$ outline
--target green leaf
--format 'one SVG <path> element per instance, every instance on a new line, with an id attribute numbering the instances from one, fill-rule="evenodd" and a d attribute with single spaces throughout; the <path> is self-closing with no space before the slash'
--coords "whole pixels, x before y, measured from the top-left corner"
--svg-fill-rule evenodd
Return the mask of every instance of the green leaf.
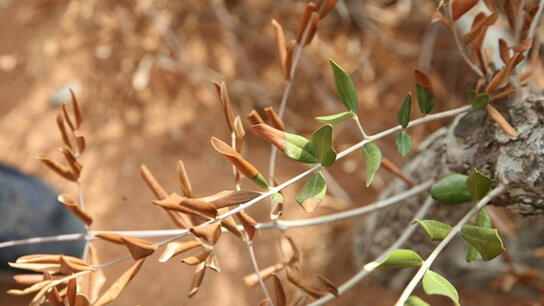
<path id="1" fill-rule="evenodd" d="M 411 93 L 408 93 L 405 97 L 401 106 L 397 114 L 398 119 L 399 123 L 402 127 L 402 128 L 406 128 L 407 127 L 410 120 L 411 112 L 411 106 L 412 98 Z"/>
<path id="2" fill-rule="evenodd" d="M 501 239 L 496 229 L 479 227 L 470 225 L 465 225 L 461 230 L 461 235 L 470 245 L 475 247 L 481 255 L 484 261 L 488 261 L 494 258 L 502 253 L 505 249 Z"/>
<path id="3" fill-rule="evenodd" d="M 450 225 L 438 221 L 432 220 L 416 220 L 413 222 L 417 222 L 426 232 L 432 241 L 433 240 L 443 240 L 450 232 L 452 228 Z"/>
<path id="4" fill-rule="evenodd" d="M 330 60 L 330 64 L 332 68 L 334 76 L 338 98 L 340 99 L 348 110 L 356 113 L 358 108 L 358 102 L 357 91 L 353 82 L 349 75 L 339 66 L 332 60 Z"/>
<path id="5" fill-rule="evenodd" d="M 493 180 L 476 169 L 474 169 L 468 177 L 466 184 L 469 192 L 471 196 L 474 201 L 478 201 L 482 199 L 490 191 Z"/>
<path id="6" fill-rule="evenodd" d="M 366 167 L 366 186 L 368 187 L 372 182 L 376 172 L 379 168 L 381 164 L 382 158 L 382 154 L 380 149 L 377 145 L 371 142 L 364 145 L 363 149 L 363 153 L 365 161 Z"/>
<path id="7" fill-rule="evenodd" d="M 267 190 L 269 187 L 265 179 L 261 173 L 258 173 L 255 177 L 251 179 L 255 184 Z"/>
<path id="8" fill-rule="evenodd" d="M 445 278 L 439 274 L 431 270 L 428 270 L 423 277 L 422 283 L 425 293 L 429 295 L 442 295 L 447 297 L 451 299 L 456 305 L 460 305 L 459 302 L 459 296 L 457 291 L 455 287 Z"/>
<path id="9" fill-rule="evenodd" d="M 467 176 L 462 174 L 452 174 L 443 178 L 439 181 L 434 184 L 431 189 L 431 194 L 432 198 L 443 204 L 450 205 L 456 205 L 468 202 L 470 202 L 472 199 L 466 185 Z"/>
<path id="10" fill-rule="evenodd" d="M 431 305 L 420 298 L 416 296 L 410 296 L 405 302 L 404 306 L 431 306 Z"/>
<path id="11" fill-rule="evenodd" d="M 435 100 L 432 96 L 428 89 L 418 84 L 416 84 L 416 90 L 418 101 L 419 108 L 422 113 L 427 114 L 431 112 L 434 106 Z"/>
<path id="12" fill-rule="evenodd" d="M 323 124 L 328 124 L 335 125 L 343 122 L 354 117 L 354 113 L 350 111 L 346 111 L 348 112 L 343 112 L 331 115 L 325 116 L 321 116 L 315 117 L 316 120 Z"/>
<path id="13" fill-rule="evenodd" d="M 301 191 L 297 195 L 295 199 L 298 204 L 302 205 L 306 212 L 311 212 L 321 201 L 324 197 L 326 193 L 326 182 L 323 173 L 319 172 L 314 174 L 310 180 L 306 183 Z"/>
<path id="14" fill-rule="evenodd" d="M 313 144 L 310 141 L 303 137 L 295 134 L 284 132 L 285 137 L 286 141 L 286 146 L 284 154 L 290 158 L 301 162 L 308 163 L 315 163 L 319 162 L 318 156 Z"/>
<path id="15" fill-rule="evenodd" d="M 326 167 L 331 166 L 335 162 L 336 158 L 336 153 L 332 145 L 332 125 L 328 124 L 321 127 L 314 132 L 311 137 L 311 141 L 315 149 L 316 149 L 317 155 L 321 164 Z"/>
<path id="16" fill-rule="evenodd" d="M 481 260 L 482 258 L 481 254 L 479 253 L 477 249 L 472 246 L 470 246 L 466 256 L 466 261 L 469 262 L 476 260 Z"/>
<path id="17" fill-rule="evenodd" d="M 422 258 L 414 251 L 409 249 L 396 249 L 391 252 L 384 261 L 380 263 L 377 267 L 379 269 L 394 269 L 415 267 L 420 266 L 423 262 Z"/>
<path id="18" fill-rule="evenodd" d="M 486 228 L 492 228 L 492 223 L 490 218 L 484 210 L 481 210 L 477 217 L 475 222 L 475 226 Z M 469 262 L 476 260 L 481 260 L 482 258 L 481 254 L 480 254 L 476 248 L 471 245 L 470 246 L 468 252 L 467 251 L 466 261 Z"/>
<path id="19" fill-rule="evenodd" d="M 406 155 L 411 151 L 412 147 L 412 142 L 411 138 L 405 131 L 401 131 L 398 135 L 396 139 L 396 144 L 398 148 L 398 153 L 403 157 Z"/>
<path id="20" fill-rule="evenodd" d="M 488 93 L 481 93 L 479 94 L 475 91 L 473 90 L 469 92 L 468 99 L 474 109 L 481 109 L 485 108 L 488 103 L 489 103 L 490 97 Z"/>

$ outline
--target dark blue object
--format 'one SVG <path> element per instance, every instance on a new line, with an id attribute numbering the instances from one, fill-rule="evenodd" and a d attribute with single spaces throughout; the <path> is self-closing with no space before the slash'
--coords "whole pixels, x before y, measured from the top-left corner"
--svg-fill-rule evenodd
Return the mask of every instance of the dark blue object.
<path id="1" fill-rule="evenodd" d="M 62 203 L 58 202 L 56 192 L 37 178 L 23 174 L 15 169 L 0 164 L 0 242 L 30 238 L 34 237 L 73 233 L 81 233 L 86 231 L 84 225 L 64 207 Z M 0 269 L 5 270 L 9 269 L 7 262 L 12 261 L 23 255 L 42 253 L 56 254 L 60 253 L 78 257 L 82 255 L 85 241 L 64 241 L 62 242 L 51 242 L 9 247 L 0 249 Z"/>

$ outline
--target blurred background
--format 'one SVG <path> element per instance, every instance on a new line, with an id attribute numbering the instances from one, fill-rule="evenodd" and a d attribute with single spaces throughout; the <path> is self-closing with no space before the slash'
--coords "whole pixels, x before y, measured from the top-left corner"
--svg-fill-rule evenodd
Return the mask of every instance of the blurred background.
<path id="1" fill-rule="evenodd" d="M 272 105 L 277 111 L 286 84 L 277 55 L 271 18 L 283 25 L 287 41 L 296 36 L 307 1 L 279 0 L 212 0 L 154 1 L 56 0 L 26 1 L 0 0 L 0 162 L 40 178 L 58 192 L 76 193 L 75 187 L 44 167 L 35 157 L 43 153 L 58 159 L 61 141 L 55 120 L 60 105 L 69 99 L 68 88 L 72 88 L 79 100 L 84 116 L 83 133 L 87 140 L 87 149 L 82 158 L 82 181 L 86 205 L 94 219 L 92 230 L 134 230 L 175 228 L 165 213 L 151 204 L 153 196 L 139 175 L 139 165 L 146 164 L 169 192 L 179 192 L 175 161 L 183 159 L 197 197 L 233 187 L 231 166 L 208 145 L 211 135 L 227 141 L 229 133 L 212 81 L 226 81 L 235 112 L 243 118 L 250 110 Z M 360 100 L 359 115 L 366 130 L 372 134 L 397 124 L 396 111 L 406 93 L 414 90 L 413 67 L 421 67 L 431 73 L 437 101 L 436 112 L 459 106 L 476 80 L 459 58 L 450 35 L 440 23 L 429 23 L 437 4 L 424 0 L 340 1 L 334 10 L 322 21 L 316 37 L 303 51 L 284 119 L 287 129 L 308 137 L 319 124 L 311 117 L 343 111 L 343 105 L 337 100 L 328 59 L 333 59 L 349 72 L 357 86 Z M 246 246 L 234 236 L 224 235 L 217 244 L 222 273 L 208 272 L 199 293 L 191 299 L 186 298 L 194 270 L 175 259 L 159 265 L 156 254 L 150 259 L 114 305 L 256 305 L 263 297 L 259 288 L 247 288 L 241 278 L 252 271 Z M 290 232 L 303 251 L 305 270 L 318 272 L 339 285 L 358 270 L 352 255 L 355 220 L 307 229 L 298 229 Z M 364 187 L 365 170 L 362 154 L 353 154 L 329 169 L 341 188 L 334 188 L 338 197 L 327 198 L 326 204 L 311 215 L 319 215 L 371 202 L 394 177 L 380 170 L 371 188 Z M 334 305 L 391 305 L 398 295 L 367 279 L 335 301 Z M 488 288 L 460 290 L 465 305 L 526 305 L 522 299 Z M 254 242 L 260 267 L 274 264 L 279 257 L 276 232 L 262 232 Z M 246 157 L 266 174 L 270 146 L 249 132 L 248 123 L 243 121 L 249 135 L 244 152 Z M 344 124 L 335 129 L 335 142 L 339 151 L 360 140 L 355 125 Z M 282 182 L 307 168 L 278 155 L 277 179 Z M 307 216 L 293 200 L 301 185 L 295 185 L 285 189 L 286 203 L 285 218 L 292 219 Z M 96 242 L 100 260 L 104 262 L 125 255 L 126 249 Z M 415 146 L 444 123 L 434 122 L 411 130 Z M 401 165 L 392 137 L 378 141 L 385 157 Z M 4 291 L 14 285 L 4 278 L 0 294 L 0 305 L 26 304 L 28 299 L 7 297 Z M 109 282 L 115 280 L 130 264 L 125 262 L 105 269 Z M 261 204 L 247 211 L 259 221 L 267 221 L 268 212 Z M 436 305 L 449 303 L 446 299 L 425 297 Z"/>

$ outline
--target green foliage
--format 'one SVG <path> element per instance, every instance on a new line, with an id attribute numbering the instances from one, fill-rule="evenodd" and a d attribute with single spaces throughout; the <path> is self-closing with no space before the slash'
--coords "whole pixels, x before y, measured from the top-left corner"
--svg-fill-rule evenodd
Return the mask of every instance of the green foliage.
<path id="1" fill-rule="evenodd" d="M 406 128 L 407 127 L 410 120 L 411 112 L 411 106 L 412 98 L 411 93 L 408 93 L 405 97 L 401 106 L 399 110 L 398 111 L 397 116 L 399 123 L 402 127 L 402 128 Z"/>
<path id="2" fill-rule="evenodd" d="M 336 153 L 332 145 L 332 125 L 328 124 L 323 126 L 314 132 L 311 137 L 311 142 L 314 147 L 320 162 L 323 166 L 327 167 L 331 165 L 335 162 L 336 158 Z"/>
<path id="3" fill-rule="evenodd" d="M 345 111 L 347 112 L 343 112 L 331 115 L 315 117 L 316 120 L 323 124 L 328 124 L 335 125 L 343 122 L 354 117 L 355 115 L 354 113 L 350 111 Z"/>
<path id="4" fill-rule="evenodd" d="M 450 225 L 438 221 L 432 220 L 416 220 L 413 222 L 416 222 L 423 228 L 430 238 L 432 240 L 437 240 L 439 241 L 444 239 L 450 232 L 452 228 Z"/>
<path id="5" fill-rule="evenodd" d="M 469 92 L 468 99 L 474 109 L 481 109 L 485 108 L 488 103 L 489 103 L 490 97 L 488 93 L 477 93 L 477 92 L 473 90 Z"/>
<path id="6" fill-rule="evenodd" d="M 375 175 L 381 164 L 382 158 L 382 154 L 380 149 L 377 145 L 372 142 L 363 145 L 363 153 L 365 161 L 366 167 L 366 186 L 368 187 L 372 182 Z"/>
<path id="7" fill-rule="evenodd" d="M 460 174 L 452 174 L 443 178 L 439 181 L 434 184 L 431 189 L 431 195 L 434 199 L 443 204 L 450 205 L 456 205 L 468 202 L 472 200 L 471 196 L 467 188 L 467 176 Z"/>
<path id="8" fill-rule="evenodd" d="M 469 192 L 471 196 L 474 201 L 478 201 L 482 199 L 490 191 L 493 180 L 476 169 L 473 169 L 466 182 L 467 187 Z"/>
<path id="9" fill-rule="evenodd" d="M 252 182 L 261 187 L 264 189 L 268 189 L 269 187 L 265 179 L 261 173 L 258 173 L 257 176 L 251 179 Z"/>
<path id="10" fill-rule="evenodd" d="M 488 261 L 494 258 L 502 253 L 505 249 L 502 241 L 496 229 L 480 227 L 476 226 L 466 225 L 461 229 L 461 234 L 464 239 L 472 246 L 476 248 L 482 257 L 483 261 Z"/>
<path id="11" fill-rule="evenodd" d="M 297 195 L 295 199 L 297 203 L 302 204 L 307 201 L 321 201 L 324 197 L 326 193 L 326 182 L 324 177 L 322 173 L 318 172 L 312 176 L 310 180 L 306 183 L 301 191 Z"/>
<path id="12" fill-rule="evenodd" d="M 423 262 L 422 258 L 414 251 L 409 249 L 396 249 L 391 252 L 384 261 L 380 263 L 377 267 L 379 269 L 394 269 L 415 267 L 420 266 Z"/>
<path id="13" fill-rule="evenodd" d="M 330 60 L 330 64 L 332 68 L 334 76 L 337 93 L 338 97 L 343 103 L 348 110 L 356 113 L 358 108 L 358 101 L 357 92 L 354 84 L 352 80 L 348 74 L 339 66 L 332 60 Z"/>
<path id="14" fill-rule="evenodd" d="M 401 131 L 398 135 L 396 139 L 396 144 L 398 149 L 398 153 L 403 157 L 405 156 L 411 151 L 412 147 L 412 142 L 411 138 L 405 131 Z"/>
<path id="15" fill-rule="evenodd" d="M 459 296 L 457 291 L 455 287 L 445 278 L 439 274 L 431 270 L 428 270 L 423 277 L 422 283 L 425 293 L 429 295 L 442 295 L 447 297 L 451 299 L 456 305 L 460 305 L 459 302 Z"/>
<path id="16" fill-rule="evenodd" d="M 316 163 L 320 161 L 314 146 L 310 141 L 303 137 L 295 134 L 284 132 L 285 137 L 286 141 L 286 146 L 284 154 L 292 159 L 302 162 L 307 163 Z"/>
<path id="17" fill-rule="evenodd" d="M 426 88 L 418 84 L 416 84 L 416 90 L 419 108 L 420 110 L 423 114 L 427 114 L 431 112 L 433 108 L 435 103 L 435 99 L 433 97 L 432 99 L 432 94 L 429 89 Z"/>
<path id="18" fill-rule="evenodd" d="M 405 306 L 431 306 L 431 305 L 420 298 L 416 296 L 410 296 L 406 301 L 404 305 Z"/>
<path id="19" fill-rule="evenodd" d="M 475 222 L 475 226 L 485 228 L 492 228 L 492 223 L 490 218 L 487 213 L 483 210 L 481 210 L 478 215 Z M 482 257 L 476 248 L 471 245 L 467 253 L 466 260 L 468 262 L 470 262 L 474 260 L 478 260 L 482 259 Z"/>

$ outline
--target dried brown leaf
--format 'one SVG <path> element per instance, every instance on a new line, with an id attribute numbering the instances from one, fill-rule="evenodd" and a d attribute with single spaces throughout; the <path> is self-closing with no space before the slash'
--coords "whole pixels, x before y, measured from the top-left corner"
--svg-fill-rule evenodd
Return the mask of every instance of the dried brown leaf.
<path id="1" fill-rule="evenodd" d="M 489 102 L 492 102 L 503 98 L 512 94 L 516 93 L 516 90 L 512 87 L 508 87 L 503 91 L 493 96 L 491 96 Z"/>
<path id="2" fill-rule="evenodd" d="M 304 45 L 306 45 L 310 44 L 314 37 L 317 31 L 319 24 L 319 15 L 317 12 L 313 12 L 311 16 L 311 22 L 310 27 L 308 31 L 307 37 Z"/>
<path id="3" fill-rule="evenodd" d="M 393 162 L 388 159 L 384 157 L 382 157 L 382 164 L 385 169 L 405 182 L 408 186 L 412 187 L 415 183 L 403 173 L 401 169 L 396 166 Z"/>
<path id="4" fill-rule="evenodd" d="M 18 269 L 27 270 L 37 272 L 49 272 L 47 273 L 54 274 L 59 273 L 61 269 L 61 265 L 58 263 L 16 263 L 8 262 L 9 266 L 13 268 Z"/>
<path id="5" fill-rule="evenodd" d="M 533 41 L 532 38 L 528 37 L 527 37 L 518 45 L 517 46 L 513 46 L 512 49 L 515 52 L 524 52 L 530 49 L 532 46 Z"/>
<path id="6" fill-rule="evenodd" d="M 520 0 L 505 0 L 502 4 L 502 9 L 507 18 L 508 21 L 511 28 L 515 30 L 517 23 L 518 12 L 520 8 Z"/>
<path id="7" fill-rule="evenodd" d="M 195 295 L 198 291 L 204 277 L 206 264 L 205 262 L 201 262 L 197 268 L 196 268 L 195 272 L 191 286 L 191 288 L 188 294 L 188 297 L 191 297 Z"/>
<path id="8" fill-rule="evenodd" d="M 251 124 L 254 125 L 264 123 L 263 119 L 255 109 L 253 109 L 246 117 Z"/>
<path id="9" fill-rule="evenodd" d="M 93 306 L 100 306 L 105 305 L 117 299 L 120 294 L 130 281 L 138 272 L 142 266 L 146 258 L 142 258 L 135 262 L 136 263 L 132 266 L 117 279 L 114 284 L 106 290 L 106 291 L 98 300 Z"/>
<path id="10" fill-rule="evenodd" d="M 60 254 L 32 254 L 30 255 L 26 255 L 19 257 L 16 261 L 16 263 L 60 263 Z M 65 260 L 78 264 L 82 265 L 86 265 L 86 262 L 76 257 L 64 255 Z"/>
<path id="11" fill-rule="evenodd" d="M 286 273 L 288 281 L 305 292 L 311 296 L 315 298 L 319 298 L 327 294 L 327 292 L 310 284 L 299 276 L 288 269 L 287 268 Z"/>
<path id="12" fill-rule="evenodd" d="M 181 188 L 183 193 L 186 197 L 191 198 L 193 197 L 192 188 L 191 184 L 186 171 L 183 161 L 179 160 L 177 164 L 177 170 Z"/>
<path id="13" fill-rule="evenodd" d="M 68 137 L 68 136 L 67 132 L 65 128 L 64 121 L 62 113 L 58 113 L 57 116 L 57 120 L 56 118 L 57 123 L 62 139 L 64 143 L 68 148 L 72 148 L 72 145 Z"/>
<path id="14" fill-rule="evenodd" d="M 7 294 L 12 295 L 19 296 L 26 295 L 32 293 L 37 292 L 41 290 L 52 282 L 51 280 L 43 280 L 43 276 L 39 274 L 35 274 L 38 276 L 42 279 L 41 281 L 36 283 L 31 286 L 21 290 L 19 289 L 11 289 L 7 291 Z"/>
<path id="15" fill-rule="evenodd" d="M 235 214 L 235 215 L 238 221 L 243 227 L 249 241 L 252 241 L 255 233 L 256 231 L 256 221 L 244 211 L 241 211 Z"/>
<path id="16" fill-rule="evenodd" d="M 149 256 L 154 253 L 157 248 L 158 247 L 145 240 L 127 236 L 123 236 L 121 239 L 128 249 L 133 259 L 138 260 L 145 257 Z"/>
<path id="17" fill-rule="evenodd" d="M 70 129 L 70 130 L 74 131 L 75 129 L 74 125 L 71 120 L 67 110 L 66 104 L 63 104 L 62 107 L 62 111 L 64 118 L 64 119 L 68 125 Z"/>
<path id="18" fill-rule="evenodd" d="M 60 150 L 63 155 L 71 168 L 76 177 L 79 178 L 82 169 L 82 165 L 78 162 L 71 149 L 65 146 L 60 149 Z"/>
<path id="19" fill-rule="evenodd" d="M 499 48 L 501 60 L 506 64 L 507 64 L 510 59 L 510 51 L 509 47 L 507 43 L 504 39 L 500 38 L 499 41 Z"/>
<path id="20" fill-rule="evenodd" d="M 277 147 L 282 153 L 286 148 L 286 141 L 284 133 L 281 131 L 265 124 L 252 125 L 251 129 L 257 134 L 262 137 L 267 141 Z"/>
<path id="21" fill-rule="evenodd" d="M 242 232 L 238 229 L 238 225 L 232 216 L 229 216 L 221 221 L 221 225 L 227 229 L 230 232 L 234 234 L 243 240 L 244 236 Z M 229 207 L 226 207 L 218 209 L 218 214 L 222 215 L 229 211 Z"/>
<path id="22" fill-rule="evenodd" d="M 423 87 L 428 88 L 432 88 L 432 83 L 430 78 L 427 73 L 423 72 L 421 69 L 417 68 L 415 68 L 414 71 L 415 80 L 417 84 Z"/>
<path id="23" fill-rule="evenodd" d="M 259 273 L 262 279 L 265 280 L 267 279 L 275 273 L 281 271 L 286 266 L 282 263 L 278 263 L 267 267 L 260 270 Z M 259 283 L 258 276 L 256 272 L 251 273 L 251 274 L 244 276 L 244 280 L 245 284 L 249 287 L 253 287 L 257 285 Z"/>
<path id="24" fill-rule="evenodd" d="M 75 126 L 76 130 L 79 128 L 82 122 L 82 117 L 81 112 L 78 101 L 77 100 L 72 90 L 70 88 L 70 92 L 72 100 L 72 106 L 74 114 L 75 120 Z"/>
<path id="25" fill-rule="evenodd" d="M 45 293 L 45 295 L 48 301 L 51 305 L 58 306 L 64 306 L 64 305 L 63 301 L 56 286 L 53 286 L 50 290 Z M 50 274 L 46 272 L 44 272 L 44 277 L 43 275 L 44 280 L 52 280 L 52 278 Z"/>
<path id="26" fill-rule="evenodd" d="M 286 71 L 289 73 L 285 76 L 287 81 L 289 81 L 291 77 L 292 63 L 293 58 L 294 54 L 294 50 L 296 45 L 296 41 L 294 39 L 289 41 L 286 45 L 287 54 L 285 62 Z"/>
<path id="27" fill-rule="evenodd" d="M 262 194 L 260 192 L 248 191 L 229 190 L 225 190 L 214 194 L 199 198 L 200 200 L 208 202 L 212 204 L 217 208 L 221 208 L 241 204 L 251 200 L 257 197 Z"/>
<path id="28" fill-rule="evenodd" d="M 65 208 L 68 210 L 78 218 L 85 224 L 89 227 L 91 225 L 93 220 L 89 213 L 81 208 L 81 207 L 70 194 L 65 193 L 58 196 L 58 201 L 64 204 Z"/>
<path id="29" fill-rule="evenodd" d="M 323 8 L 320 12 L 319 17 L 322 19 L 328 15 L 330 11 L 334 8 L 338 1 L 339 0 L 326 0 L 327 2 Z"/>
<path id="30" fill-rule="evenodd" d="M 319 274 L 314 274 L 314 275 L 321 287 L 338 298 L 339 294 L 337 286 L 335 285 L 329 280 L 323 276 Z"/>
<path id="31" fill-rule="evenodd" d="M 83 294 L 79 293 L 76 295 L 75 306 L 87 306 L 91 305 L 91 303 L 88 297 Z"/>
<path id="32" fill-rule="evenodd" d="M 168 193 L 165 190 L 151 173 L 145 165 L 141 165 L 140 172 L 149 187 L 153 192 L 158 199 L 163 199 L 168 197 Z M 177 213 L 173 211 L 166 210 L 167 213 L 172 220 L 175 224 L 182 228 L 190 228 L 192 225 L 191 219 L 190 221 L 187 216 Z"/>
<path id="33" fill-rule="evenodd" d="M 191 240 L 193 241 L 181 242 L 172 242 L 168 243 L 164 251 L 160 257 L 158 262 L 165 262 L 169 260 L 171 258 L 182 253 L 202 245 L 201 244 L 201 243 L 195 240 Z"/>
<path id="34" fill-rule="evenodd" d="M 311 2 L 306 5 L 306 8 L 302 19 L 301 20 L 299 27 L 298 34 L 297 32 L 296 42 L 300 44 L 304 33 L 309 22 L 311 17 L 312 13 L 316 11 L 316 5 Z"/>
<path id="35" fill-rule="evenodd" d="M 283 131 L 285 130 L 285 126 L 282 120 L 272 107 L 266 107 L 264 108 L 265 116 L 266 114 L 268 120 L 273 127 L 279 130 Z"/>
<path id="36" fill-rule="evenodd" d="M 194 227 L 193 226 L 190 230 L 192 234 L 201 239 L 208 244 L 212 245 L 216 243 L 216 242 L 219 238 L 221 234 L 221 227 L 219 222 L 218 222 L 207 225 L 205 225 Z"/>
<path id="37" fill-rule="evenodd" d="M 452 16 L 454 21 L 456 21 L 467 12 L 477 4 L 479 0 L 451 0 L 453 1 L 452 6 Z"/>
<path id="38" fill-rule="evenodd" d="M 45 155 L 41 155 L 37 157 L 37 159 L 43 162 L 48 168 L 52 170 L 56 173 L 64 178 L 74 182 L 78 180 L 76 176 L 71 170 L 69 167 L 59 163 L 51 159 Z"/>
<path id="39" fill-rule="evenodd" d="M 183 259 L 182 260 L 183 263 L 190 265 L 196 265 L 205 261 L 208 257 L 210 254 L 210 250 L 206 250 L 208 251 L 204 251 L 194 256 L 187 257 Z"/>
<path id="40" fill-rule="evenodd" d="M 94 234 L 94 237 L 113 243 L 118 244 L 124 244 L 123 239 L 122 241 L 123 236 L 113 233 L 100 232 Z"/>
<path id="41" fill-rule="evenodd" d="M 287 56 L 287 52 L 285 44 L 285 38 L 282 26 L 274 19 L 273 18 L 271 22 L 273 26 L 275 31 L 276 41 L 276 45 L 278 50 L 278 54 L 280 61 L 282 69 L 283 69 L 284 75 L 288 75 L 288 71 L 286 69 L 285 65 L 285 61 Z"/>
<path id="42" fill-rule="evenodd" d="M 215 87 L 218 94 L 219 100 L 223 107 L 223 109 L 228 126 L 231 132 L 235 131 L 234 130 L 234 117 L 232 109 L 232 106 L 225 81 L 220 84 L 216 82 L 213 82 Z"/>
<path id="43" fill-rule="evenodd" d="M 246 160 L 237 152 L 231 147 L 227 144 L 219 139 L 212 136 L 211 141 L 212 147 L 219 153 L 225 157 L 234 166 L 242 173 L 247 177 L 251 179 L 256 177 L 260 172 L 250 163 Z"/>
<path id="44" fill-rule="evenodd" d="M 273 305 L 272 301 L 268 298 L 266 298 L 262 300 L 259 304 L 259 306 L 271 306 Z"/>
<path id="45" fill-rule="evenodd" d="M 43 276 L 39 274 L 16 274 L 12 276 L 14 282 L 18 284 L 18 285 L 27 286 L 31 286 L 42 281 L 43 280 Z"/>
<path id="46" fill-rule="evenodd" d="M 60 267 L 60 272 L 64 274 L 68 274 L 75 273 L 83 271 L 89 271 L 93 269 L 87 264 L 88 263 L 82 264 L 76 263 L 72 261 L 68 260 L 70 259 L 64 256 L 65 255 L 60 255 L 60 261 L 59 261 L 61 268 Z"/>
<path id="47" fill-rule="evenodd" d="M 102 270 L 96 270 L 91 272 L 89 278 L 89 299 L 91 302 L 95 302 L 99 295 L 100 291 L 106 282 L 106 278 Z M 88 252 L 90 259 L 91 265 L 95 266 L 99 265 L 99 261 L 97 252 L 95 248 L 92 244 L 89 244 Z"/>
<path id="48" fill-rule="evenodd" d="M 75 130 L 77 131 L 74 131 L 74 137 L 76 138 L 76 142 L 78 149 L 78 151 L 80 154 L 84 152 L 86 147 L 86 142 L 84 137 L 80 131 L 79 130 Z"/>
<path id="49" fill-rule="evenodd" d="M 206 257 L 205 263 L 206 267 L 213 270 L 218 273 L 221 272 L 221 268 L 220 270 L 218 259 L 217 256 L 213 250 L 207 258 Z"/>
<path id="50" fill-rule="evenodd" d="M 76 305 L 77 287 L 77 283 L 76 278 L 73 278 L 68 281 L 67 292 L 67 298 L 70 306 L 74 306 Z"/>
<path id="51" fill-rule="evenodd" d="M 272 278 L 274 283 L 274 287 L 276 303 L 277 306 L 285 306 L 287 302 L 287 300 L 285 292 L 280 280 L 276 273 L 272 274 Z"/>
<path id="52" fill-rule="evenodd" d="M 245 136 L 245 131 L 240 117 L 236 116 L 234 120 L 234 131 L 236 139 L 235 148 L 236 151 L 241 154 L 244 140 Z"/>
<path id="53" fill-rule="evenodd" d="M 519 134 L 508 122 L 500 113 L 496 108 L 489 104 L 487 104 L 487 109 L 490 116 L 507 135 L 511 137 L 515 137 L 519 136 Z"/>

